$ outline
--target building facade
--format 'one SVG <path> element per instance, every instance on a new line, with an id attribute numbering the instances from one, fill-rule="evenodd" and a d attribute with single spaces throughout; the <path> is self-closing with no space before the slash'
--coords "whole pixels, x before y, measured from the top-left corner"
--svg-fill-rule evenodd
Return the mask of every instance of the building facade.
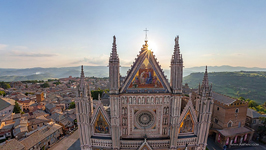
<path id="1" fill-rule="evenodd" d="M 214 105 L 213 110 L 211 123 L 210 136 L 221 148 L 225 146 L 227 147 L 231 147 L 248 144 L 252 138 L 254 131 L 254 130 L 246 126 L 245 125 L 248 107 L 248 103 L 240 100 L 234 99 L 230 97 L 213 92 Z"/>
<path id="2" fill-rule="evenodd" d="M 174 51 L 171 60 L 171 75 L 170 83 L 167 79 L 153 52 L 148 47 L 148 40 L 146 40 L 132 66 L 123 81 L 120 81 L 120 61 L 117 53 L 116 38 L 114 35 L 113 39 L 112 50 L 109 60 L 109 82 L 110 86 L 109 97 L 110 105 L 106 108 L 100 100 L 94 109 L 90 94 L 89 87 L 85 81 L 83 67 L 82 68 L 80 82 L 78 89 L 78 96 L 75 101 L 76 105 L 77 118 L 80 136 L 81 150 L 114 149 L 162 150 L 171 149 L 171 150 L 182 149 L 199 150 L 206 149 L 208 133 L 210 126 L 213 105 L 212 92 L 211 85 L 210 87 L 208 81 L 207 66 L 205 73 L 204 78 L 195 96 L 190 95 L 186 101 L 182 100 L 186 97 L 182 90 L 183 66 L 183 59 L 180 53 L 179 42 L 179 37 L 175 37 L 175 42 Z"/>

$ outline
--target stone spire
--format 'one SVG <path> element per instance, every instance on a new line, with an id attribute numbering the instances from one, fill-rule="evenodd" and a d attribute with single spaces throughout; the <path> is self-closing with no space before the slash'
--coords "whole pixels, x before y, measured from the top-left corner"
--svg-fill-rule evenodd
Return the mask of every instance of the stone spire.
<path id="1" fill-rule="evenodd" d="M 210 87 L 209 84 L 208 78 L 207 65 L 205 71 L 204 76 L 201 87 L 200 86 L 199 84 L 199 94 L 203 96 L 203 95 L 206 96 L 211 96 L 212 88 L 212 84 Z"/>
<path id="2" fill-rule="evenodd" d="M 120 74 L 119 69 L 120 65 L 119 62 L 119 58 L 117 52 L 116 38 L 114 35 L 113 37 L 112 50 L 109 60 L 109 77 L 110 89 L 110 93 L 115 93 L 119 94 L 118 93 L 120 86 Z"/>
<path id="3" fill-rule="evenodd" d="M 207 66 L 206 67 L 203 80 L 202 82 L 202 86 L 205 87 L 209 87 L 208 77 Z"/>
<path id="4" fill-rule="evenodd" d="M 93 103 L 91 98 L 89 94 L 88 96 L 88 90 L 89 88 L 87 82 L 85 81 L 85 77 L 83 68 L 83 64 L 81 67 L 81 73 L 79 85 L 77 91 L 78 92 L 77 97 L 75 100 L 76 110 L 76 115 L 79 133 L 80 139 L 80 146 L 81 150 L 92 150 L 91 138 L 92 130 L 93 129 L 90 123 L 93 112 Z"/>
<path id="5" fill-rule="evenodd" d="M 171 62 L 172 64 L 177 63 L 183 63 L 182 55 L 180 53 L 179 41 L 179 37 L 178 35 L 175 39 L 174 53 L 173 53 Z"/>
<path id="6" fill-rule="evenodd" d="M 84 75 L 83 64 L 81 67 L 81 78 L 85 79 L 84 78 L 85 76 Z"/>
<path id="7" fill-rule="evenodd" d="M 171 63 L 171 81 L 170 83 L 173 90 L 173 93 L 182 93 L 182 86 L 183 70 L 183 61 L 181 53 L 180 55 L 179 40 L 179 36 L 176 36 L 174 42 L 175 40 L 174 52 L 172 56 Z"/>
<path id="8" fill-rule="evenodd" d="M 117 52 L 116 38 L 114 35 L 113 37 L 112 50 L 109 61 L 119 61 L 119 58 Z"/>
<path id="9" fill-rule="evenodd" d="M 78 92 L 78 96 L 81 97 L 87 97 L 87 91 L 88 93 L 87 89 L 87 85 L 85 79 L 84 71 L 83 68 L 83 64 L 81 67 L 81 73 L 79 87 Z"/>
<path id="10" fill-rule="evenodd" d="M 208 134 L 210 126 L 211 120 L 212 111 L 214 102 L 213 103 L 212 92 L 212 87 L 210 86 L 209 85 L 208 77 L 207 66 L 206 67 L 202 83 L 201 87 L 199 84 L 199 99 L 197 107 L 199 107 L 199 113 L 198 117 L 199 123 L 197 136 L 199 137 L 198 142 L 200 149 L 206 149 L 206 146 Z"/>

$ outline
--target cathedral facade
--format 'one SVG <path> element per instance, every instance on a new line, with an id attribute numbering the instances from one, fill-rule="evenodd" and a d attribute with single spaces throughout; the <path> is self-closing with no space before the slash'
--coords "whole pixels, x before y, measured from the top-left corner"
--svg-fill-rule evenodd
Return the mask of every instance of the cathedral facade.
<path id="1" fill-rule="evenodd" d="M 113 37 L 112 51 L 109 60 L 109 82 L 110 86 L 109 97 L 110 105 L 107 107 L 102 104 L 101 100 L 96 101 L 93 108 L 93 101 L 90 95 L 89 88 L 84 78 L 83 66 L 82 68 L 80 82 L 78 89 L 78 96 L 75 101 L 76 105 L 77 118 L 80 136 L 81 150 L 94 150 L 113 149 L 122 150 L 126 149 L 143 150 L 174 150 L 181 149 L 202 150 L 206 149 L 208 135 L 211 119 L 213 105 L 212 90 L 208 82 L 207 66 L 202 83 L 197 91 L 190 91 L 186 93 L 182 90 L 183 66 L 183 59 L 180 53 L 179 42 L 179 37 L 175 37 L 175 42 L 174 51 L 171 60 L 171 75 L 170 84 L 167 79 L 153 52 L 148 47 L 148 40 L 146 40 L 133 64 L 124 80 L 120 82 L 120 64 L 117 52 L 116 37 Z"/>

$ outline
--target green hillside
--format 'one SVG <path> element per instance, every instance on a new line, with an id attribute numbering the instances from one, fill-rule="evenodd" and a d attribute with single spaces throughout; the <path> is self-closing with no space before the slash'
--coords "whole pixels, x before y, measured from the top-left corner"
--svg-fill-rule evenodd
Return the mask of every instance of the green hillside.
<path id="1" fill-rule="evenodd" d="M 208 73 L 209 81 L 209 83 L 212 83 L 213 87 L 213 91 L 227 95 L 233 97 L 243 97 L 247 99 L 255 100 L 257 103 L 261 104 L 265 102 L 266 100 L 266 72 L 241 71 L 239 72 L 214 72 Z M 198 88 L 198 84 L 202 82 L 203 77 L 203 73 L 191 73 L 191 74 L 185 77 L 184 78 L 183 83 L 188 83 L 191 88 Z"/>

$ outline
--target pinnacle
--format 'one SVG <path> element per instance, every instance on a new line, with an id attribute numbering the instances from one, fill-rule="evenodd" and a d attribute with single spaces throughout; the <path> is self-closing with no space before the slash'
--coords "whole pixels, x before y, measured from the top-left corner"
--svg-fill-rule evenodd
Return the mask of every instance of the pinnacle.
<path id="1" fill-rule="evenodd" d="M 85 78 L 84 77 L 83 65 L 81 67 L 81 78 Z"/>
<path id="2" fill-rule="evenodd" d="M 179 41 L 179 36 L 177 36 L 175 37 L 175 41 L 174 52 L 172 58 L 172 63 L 182 62 L 182 55 L 180 54 Z"/>
<path id="3" fill-rule="evenodd" d="M 204 75 L 204 78 L 202 82 L 203 87 L 204 86 L 208 86 L 208 78 L 207 65 L 206 67 Z"/>
<path id="4" fill-rule="evenodd" d="M 112 50 L 110 58 L 110 60 L 113 59 L 118 59 L 117 48 L 116 42 L 116 38 L 114 34 L 113 38 L 112 49 Z"/>

